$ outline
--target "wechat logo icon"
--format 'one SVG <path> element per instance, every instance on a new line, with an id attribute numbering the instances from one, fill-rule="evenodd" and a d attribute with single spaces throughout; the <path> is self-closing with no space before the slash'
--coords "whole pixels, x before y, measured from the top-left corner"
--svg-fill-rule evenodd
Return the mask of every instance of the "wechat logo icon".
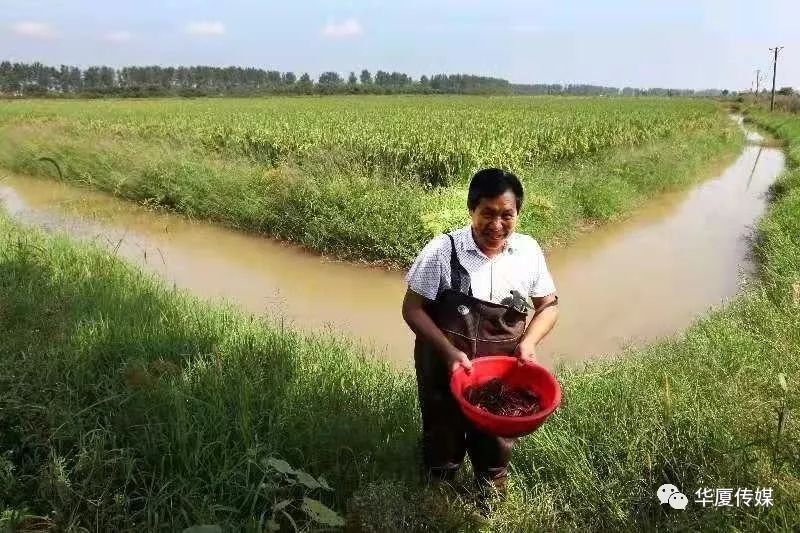
<path id="1" fill-rule="evenodd" d="M 687 496 L 680 492 L 676 486 L 671 484 L 664 484 L 658 488 L 656 495 L 662 505 L 667 504 L 672 508 L 678 510 L 685 510 L 687 506 L 688 502 Z"/>

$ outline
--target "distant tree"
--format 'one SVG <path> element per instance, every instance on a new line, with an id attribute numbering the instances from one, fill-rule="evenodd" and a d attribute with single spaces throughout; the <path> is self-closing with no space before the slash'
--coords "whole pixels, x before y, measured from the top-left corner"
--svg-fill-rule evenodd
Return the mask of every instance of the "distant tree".
<path id="1" fill-rule="evenodd" d="M 776 94 L 788 96 L 792 96 L 794 94 L 794 90 L 791 86 L 787 86 L 785 87 L 781 87 L 778 91 L 777 89 Z"/>
<path id="2" fill-rule="evenodd" d="M 177 85 L 177 70 L 173 67 L 167 67 L 162 69 L 161 69 L 159 78 L 157 83 L 164 89 L 169 89 Z M 112 77 L 113 75 L 113 69 L 112 71 Z"/>
<path id="3" fill-rule="evenodd" d="M 348 85 L 354 86 L 358 83 L 358 79 L 355 74 L 355 73 L 351 71 L 348 78 Z"/>
<path id="4" fill-rule="evenodd" d="M 296 75 L 292 72 L 287 72 L 283 74 L 283 84 L 289 86 L 293 85 L 295 84 L 297 80 Z"/>
<path id="5" fill-rule="evenodd" d="M 407 74 L 398 72 L 392 72 L 389 76 L 389 85 L 394 89 L 401 88 L 411 83 L 411 78 Z"/>
<path id="6" fill-rule="evenodd" d="M 321 74 L 318 80 L 318 90 L 324 94 L 330 94 L 336 92 L 343 84 L 343 80 L 337 72 L 329 71 Z"/>
<path id="7" fill-rule="evenodd" d="M 384 87 L 388 86 L 388 80 L 389 82 L 390 73 L 379 70 L 375 73 L 374 84 L 380 87 Z"/>
<path id="8" fill-rule="evenodd" d="M 282 85 L 283 79 L 282 74 L 278 71 L 267 71 L 266 76 L 266 84 L 270 87 L 278 87 Z"/>
<path id="9" fill-rule="evenodd" d="M 96 89 L 100 87 L 100 67 L 93 66 L 88 68 L 84 71 L 83 80 L 84 86 L 90 89 Z"/>
<path id="10" fill-rule="evenodd" d="M 0 92 L 9 93 L 13 92 L 14 90 L 15 81 L 13 77 L 13 69 L 12 65 L 10 61 L 2 61 L 0 64 Z"/>
<path id="11" fill-rule="evenodd" d="M 369 70 L 365 69 L 364 68 L 361 72 L 360 77 L 360 81 L 362 85 L 370 85 L 373 83 L 372 76 Z"/>
<path id="12" fill-rule="evenodd" d="M 319 77 L 318 82 L 322 85 L 340 85 L 343 81 L 340 75 L 337 72 L 330 71 L 322 73 Z"/>
<path id="13" fill-rule="evenodd" d="M 311 93 L 313 89 L 313 83 L 308 73 L 303 73 L 299 79 L 296 85 L 299 91 L 306 94 Z"/>
<path id="14" fill-rule="evenodd" d="M 110 88 L 115 86 L 115 81 L 116 73 L 114 69 L 106 66 L 102 66 L 99 70 L 99 82 L 101 87 L 106 88 Z"/>

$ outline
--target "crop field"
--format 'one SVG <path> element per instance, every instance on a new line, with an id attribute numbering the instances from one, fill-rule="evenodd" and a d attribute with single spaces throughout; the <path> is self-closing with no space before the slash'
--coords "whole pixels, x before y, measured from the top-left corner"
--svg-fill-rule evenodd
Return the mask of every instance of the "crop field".
<path id="1" fill-rule="evenodd" d="M 720 124 L 717 110 L 707 102 L 683 101 L 678 104 L 665 100 L 571 100 L 519 98 L 406 98 L 359 98 L 310 99 L 282 98 L 255 100 L 167 101 L 128 103 L 33 104 L 14 111 L 29 116 L 61 117 L 69 119 L 64 130 L 71 135 L 103 135 L 115 138 L 168 139 L 222 154 L 243 156 L 259 163 L 276 165 L 305 160 L 320 153 L 344 151 L 366 169 L 377 168 L 400 176 L 438 185 L 461 181 L 482 166 L 503 166 L 519 172 L 540 162 L 568 160 L 616 147 L 634 146 L 682 132 L 710 129 Z"/>
<path id="2" fill-rule="evenodd" d="M 467 177 L 483 166 L 501 166 L 521 176 L 529 196 L 519 228 L 548 243 L 566 239 L 582 223 L 608 220 L 626 213 L 650 193 L 680 187 L 696 179 L 700 167 L 735 150 L 741 138 L 722 110 L 712 102 L 699 100 L 499 97 L 376 97 L 288 98 L 125 101 L 26 101 L 9 103 L 0 110 L 0 165 L 25 173 L 57 175 L 52 165 L 39 162 L 40 156 L 56 159 L 66 178 L 142 202 L 301 243 L 313 249 L 343 257 L 406 265 L 429 237 L 464 222 Z"/>

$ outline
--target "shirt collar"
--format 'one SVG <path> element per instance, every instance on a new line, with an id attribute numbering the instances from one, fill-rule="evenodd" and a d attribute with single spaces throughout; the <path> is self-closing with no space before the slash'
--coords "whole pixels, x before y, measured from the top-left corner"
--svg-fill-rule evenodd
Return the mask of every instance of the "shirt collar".
<path id="1" fill-rule="evenodd" d="M 474 239 L 471 225 L 467 225 L 464 229 L 465 230 L 466 238 L 462 240 L 462 250 L 472 250 L 481 254 L 485 255 L 480 249 Z M 514 246 L 512 243 L 514 235 L 513 231 L 506 240 L 504 248 L 501 253 L 514 253 Z"/>

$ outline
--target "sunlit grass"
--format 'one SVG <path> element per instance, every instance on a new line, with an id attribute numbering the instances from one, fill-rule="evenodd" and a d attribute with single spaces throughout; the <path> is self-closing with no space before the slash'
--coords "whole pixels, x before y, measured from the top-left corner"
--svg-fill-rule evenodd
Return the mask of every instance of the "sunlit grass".
<path id="1" fill-rule="evenodd" d="M 174 102 L 163 102 L 162 114 L 154 103 L 145 105 L 66 102 L 58 106 L 39 102 L 30 105 L 35 118 L 9 111 L 0 130 L 0 166 L 20 173 L 57 177 L 55 166 L 39 159 L 47 156 L 58 162 L 66 179 L 147 204 L 296 242 L 314 250 L 344 258 L 408 266 L 430 237 L 466 222 L 466 180 L 456 180 L 448 187 L 430 188 L 400 166 L 387 165 L 363 166 L 359 152 L 346 143 L 287 157 L 279 163 L 267 163 L 235 151 L 215 150 L 195 141 L 190 128 L 198 119 Z M 363 106 L 363 120 L 383 111 L 391 142 L 400 142 L 408 134 L 401 126 L 407 114 L 423 117 L 429 104 L 444 112 L 448 101 L 459 114 L 473 109 L 499 128 L 508 112 L 528 118 L 529 136 L 540 135 L 541 120 L 564 130 L 568 142 L 620 128 L 652 107 L 671 125 L 662 135 L 609 143 L 565 159 L 542 156 L 516 168 L 525 185 L 527 197 L 518 228 L 550 246 L 570 240 L 579 226 L 621 218 L 654 194 L 683 187 L 707 176 L 724 159 L 733 158 L 743 139 L 726 115 L 710 103 L 621 100 L 617 108 L 597 99 L 576 99 L 568 106 L 557 100 L 483 100 L 403 99 L 396 101 L 368 98 L 342 101 L 340 109 L 329 103 L 291 99 L 289 120 L 304 120 L 310 110 L 322 105 L 321 113 L 348 113 L 351 105 Z M 236 100 L 207 101 L 209 115 L 223 126 L 231 120 L 220 111 L 235 108 Z M 446 122 L 431 129 L 431 136 L 460 137 Z M 252 101 L 242 101 L 242 116 L 255 119 Z M 122 135 L 114 125 L 139 132 Z M 159 119 L 166 133 L 155 128 Z M 165 120 L 161 114 L 174 118 L 175 124 Z M 98 120 L 109 128 L 93 127 Z M 573 124 L 570 117 L 586 117 Z M 85 106 L 86 118 L 77 113 Z M 678 128 L 685 121 L 693 127 Z M 514 167 L 511 161 L 496 163 Z"/>

